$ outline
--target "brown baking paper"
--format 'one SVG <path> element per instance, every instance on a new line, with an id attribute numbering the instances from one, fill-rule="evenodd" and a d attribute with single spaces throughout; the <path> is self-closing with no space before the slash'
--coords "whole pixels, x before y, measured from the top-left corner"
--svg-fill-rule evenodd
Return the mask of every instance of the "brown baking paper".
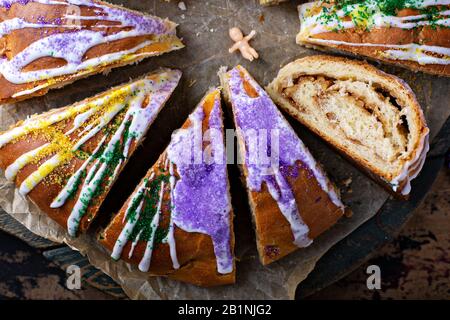
<path id="1" fill-rule="evenodd" d="M 119 209 L 169 142 L 171 133 L 181 125 L 208 88 L 218 84 L 217 72 L 220 66 L 233 66 L 238 63 L 243 64 L 261 84 L 266 85 L 274 78 L 280 67 L 296 58 L 317 53 L 295 44 L 295 36 L 299 28 L 296 3 L 291 2 L 268 8 L 261 7 L 257 1 L 235 0 L 184 1 L 188 8 L 185 12 L 178 8 L 177 1 L 111 1 L 126 5 L 130 8 L 170 18 L 180 24 L 179 32 L 188 48 L 159 57 L 147 60 L 138 65 L 114 70 L 108 75 L 93 76 L 62 89 L 51 92 L 45 96 L 13 105 L 4 105 L 0 112 L 0 129 L 4 130 L 17 121 L 35 113 L 70 104 L 150 71 L 160 66 L 179 68 L 183 71 L 183 79 L 179 87 L 150 130 L 145 141 L 119 179 L 101 210 L 101 215 L 105 221 L 88 234 L 75 239 L 69 238 L 65 230 L 44 215 L 32 204 L 17 193 L 13 184 L 7 182 L 2 175 L 0 182 L 0 206 L 34 233 L 57 242 L 64 242 L 88 257 L 91 263 L 108 274 L 121 285 L 131 299 L 293 299 L 297 285 L 307 277 L 320 257 L 335 244 L 349 234 L 374 215 L 388 198 L 388 194 L 290 118 L 290 122 L 312 152 L 343 190 L 343 200 L 353 213 L 352 218 L 342 218 L 337 225 L 315 241 L 309 248 L 301 250 L 267 267 L 263 267 L 258 260 L 245 192 L 239 180 L 239 171 L 233 166 L 229 166 L 235 218 L 237 268 L 237 285 L 206 289 L 161 278 L 153 278 L 123 262 L 113 262 L 107 253 L 96 242 L 96 231 L 105 226 L 109 217 Z M 436 135 L 450 113 L 449 101 L 450 83 L 448 79 L 413 73 L 402 69 L 382 66 L 384 70 L 399 76 L 408 82 L 418 96 L 431 130 L 431 139 Z M 254 28 L 258 34 L 251 43 L 260 52 L 260 59 L 252 63 L 245 62 L 238 54 L 229 55 L 228 48 L 233 44 L 228 35 L 228 28 L 238 26 L 247 34 Z M 351 181 L 350 186 L 344 188 L 342 181 Z M 231 128 L 229 117 L 227 127 Z"/>

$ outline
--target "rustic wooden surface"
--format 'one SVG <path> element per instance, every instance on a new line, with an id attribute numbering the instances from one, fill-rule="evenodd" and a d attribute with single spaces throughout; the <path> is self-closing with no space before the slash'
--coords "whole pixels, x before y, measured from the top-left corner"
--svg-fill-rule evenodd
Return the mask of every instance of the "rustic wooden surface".
<path id="1" fill-rule="evenodd" d="M 53 247 L 58 246 L 58 244 L 38 236 L 30 232 L 26 227 L 22 225 L 12 217 L 8 214 L 2 210 L 0 210 L 0 230 L 4 231 L 9 234 L 13 235 L 22 240 L 31 246 L 35 248 L 44 249 L 48 249 Z"/>
<path id="2" fill-rule="evenodd" d="M 0 232 L 0 299 L 44 299 L 48 300 L 65 299 L 111 299 L 111 296 L 85 284 L 82 286 L 82 290 L 75 291 L 71 291 L 65 288 L 66 277 L 65 272 L 58 266 L 45 259 L 40 250 L 31 247 L 21 240 L 4 232 Z"/>
<path id="3" fill-rule="evenodd" d="M 383 247 L 374 257 L 348 276 L 311 297 L 309 299 L 450 299 L 450 235 L 448 231 L 450 227 L 450 172 L 449 168 L 443 168 L 440 172 L 432 190 L 402 231 L 400 235 L 391 243 Z M 366 270 L 369 265 L 378 265 L 381 270 L 381 277 L 382 283 L 381 290 L 372 291 L 367 289 L 366 284 L 367 275 Z"/>

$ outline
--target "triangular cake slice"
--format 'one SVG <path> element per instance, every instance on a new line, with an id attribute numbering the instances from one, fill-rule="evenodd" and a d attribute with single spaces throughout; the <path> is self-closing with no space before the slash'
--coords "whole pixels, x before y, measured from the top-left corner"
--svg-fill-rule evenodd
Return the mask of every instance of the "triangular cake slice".
<path id="1" fill-rule="evenodd" d="M 235 283 L 235 270 L 233 254 L 234 249 L 233 216 L 230 200 L 225 153 L 220 91 L 216 89 L 207 94 L 180 130 L 175 131 L 169 146 L 139 185 L 109 226 L 100 237 L 100 241 L 111 253 L 112 259 L 121 259 L 136 265 L 142 271 L 201 286 L 214 286 Z"/>
<path id="2" fill-rule="evenodd" d="M 95 74 L 108 71 L 113 68 L 137 62 L 147 57 L 158 55 L 184 47 L 176 35 L 176 23 L 97 0 L 63 0 L 59 1 L 37 0 L 2 0 L 0 4 L 0 93 L 0 104 L 27 99 L 34 96 L 44 95 L 49 89 L 62 87 L 76 80 Z"/>
<path id="3" fill-rule="evenodd" d="M 227 73 L 222 69 L 219 73 L 226 98 L 232 108 L 241 158 L 241 168 L 247 185 L 250 205 L 252 210 L 257 240 L 257 245 L 261 261 L 266 265 L 283 257 L 301 247 L 308 247 L 316 237 L 334 225 L 343 214 L 344 207 L 336 190 L 326 175 L 267 94 L 256 82 L 243 67 L 238 66 Z"/>
<path id="4" fill-rule="evenodd" d="M 411 190 L 411 181 L 418 176 L 425 162 L 429 146 L 429 131 L 421 108 L 411 88 L 401 79 L 381 71 L 367 63 L 340 57 L 315 55 L 296 60 L 288 64 L 280 70 L 278 75 L 268 87 L 268 92 L 279 106 L 330 144 L 388 190 L 401 198 L 407 198 Z"/>
<path id="5" fill-rule="evenodd" d="M 331 0 L 322 0 L 305 3 L 298 7 L 301 27 L 296 39 L 298 44 L 333 52 L 341 52 L 359 56 L 363 56 L 410 69 L 443 76 L 450 77 L 450 31 L 449 27 L 450 1 L 446 0 L 407 0 L 399 1 L 363 0 L 353 1 Z"/>
<path id="6" fill-rule="evenodd" d="M 115 180 L 136 148 L 141 142 L 150 126 L 177 85 L 181 76 L 181 71 L 167 69 L 156 72 L 132 83 L 120 86 L 76 104 L 33 116 L 19 123 L 8 131 L 0 134 L 0 168 L 5 171 L 6 177 L 15 183 L 20 193 L 27 196 L 47 215 L 68 230 L 69 235 L 74 236 L 87 230 Z"/>

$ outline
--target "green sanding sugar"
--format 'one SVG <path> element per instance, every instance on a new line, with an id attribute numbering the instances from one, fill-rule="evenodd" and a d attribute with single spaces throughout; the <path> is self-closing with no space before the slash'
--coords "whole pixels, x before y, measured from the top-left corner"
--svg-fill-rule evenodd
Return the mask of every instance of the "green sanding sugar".
<path id="1" fill-rule="evenodd" d="M 136 215 L 136 210 L 142 199 L 145 201 L 139 214 L 139 218 L 132 232 L 129 237 L 128 241 L 135 241 L 138 235 L 140 234 L 140 240 L 145 241 L 150 241 L 153 234 L 153 230 L 151 223 L 157 212 L 160 199 L 162 181 L 166 186 L 170 180 L 170 176 L 162 174 L 146 182 L 146 190 L 142 196 L 137 197 L 135 203 L 133 203 L 127 219 L 135 219 Z M 168 228 L 159 227 L 155 232 L 154 244 L 158 244 L 162 242 L 167 235 L 168 231 Z"/>
<path id="2" fill-rule="evenodd" d="M 333 23 L 337 24 L 333 31 L 338 31 L 344 29 L 342 22 L 346 18 L 350 18 L 357 28 L 369 30 L 374 24 L 373 18 L 375 14 L 381 14 L 387 16 L 396 16 L 401 9 L 415 9 L 426 16 L 422 20 L 430 21 L 431 28 L 441 27 L 445 28 L 448 26 L 437 22 L 442 19 L 440 12 L 442 11 L 436 6 L 424 6 L 424 0 L 334 0 L 336 1 L 327 0 L 323 3 L 335 4 L 331 8 L 323 7 L 321 12 L 317 17 L 317 21 L 324 26 Z M 339 17 L 337 13 L 338 9 L 343 11 L 343 17 Z"/>

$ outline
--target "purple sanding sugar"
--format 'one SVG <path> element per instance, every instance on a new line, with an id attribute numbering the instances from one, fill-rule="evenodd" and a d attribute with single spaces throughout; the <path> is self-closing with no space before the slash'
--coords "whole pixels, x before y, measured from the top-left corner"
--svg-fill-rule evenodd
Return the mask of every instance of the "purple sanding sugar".
<path id="1" fill-rule="evenodd" d="M 150 35 L 157 35 L 167 33 L 175 33 L 175 29 L 171 25 L 167 25 L 162 19 L 155 17 L 147 16 L 117 7 L 110 7 L 91 0 L 67 0 L 67 3 L 79 6 L 83 6 L 94 7 L 99 20 L 115 21 L 120 22 L 120 27 L 130 27 L 132 30 L 119 32 L 116 35 L 106 35 L 107 27 L 100 31 L 96 31 L 84 29 L 72 30 L 61 33 L 47 34 L 48 30 L 44 28 L 43 34 L 42 38 L 34 42 L 9 61 L 9 65 L 4 64 L 4 69 L 6 73 L 2 73 L 8 80 L 15 83 L 30 82 L 40 78 L 41 74 L 49 76 L 58 72 L 67 73 L 76 72 L 76 66 L 79 66 L 88 50 L 100 44 L 121 39 L 125 36 L 130 37 Z M 25 73 L 21 72 L 22 68 L 40 58 L 48 56 L 63 59 L 67 61 L 67 65 L 51 72 L 39 71 Z M 17 3 L 24 5 L 30 2 L 43 3 L 49 3 L 45 0 L 32 0 L 22 1 L 0 0 L 0 6 L 10 8 L 12 3 Z M 62 20 L 46 21 L 46 17 L 36 15 L 37 24 L 45 27 L 50 24 L 57 26 L 61 24 Z M 10 20 L 10 28 L 17 29 L 17 20 L 12 25 Z M 4 27 L 2 33 L 9 32 L 7 23 Z M 173 29 L 168 31 L 168 27 Z"/>
<path id="2" fill-rule="evenodd" d="M 269 192 L 278 205 L 280 210 L 289 222 L 294 236 L 294 243 L 300 247 L 308 246 L 312 242 L 308 235 L 309 229 L 300 216 L 293 191 L 288 178 L 298 176 L 297 162 L 306 163 L 307 154 L 303 144 L 267 94 L 248 74 L 242 67 L 237 67 L 228 72 L 227 76 L 231 100 L 237 128 L 245 143 L 245 163 L 248 170 L 247 185 L 251 191 L 260 192 L 264 182 Z M 273 158 L 269 161 L 263 161 L 258 154 L 256 163 L 252 154 L 255 150 L 259 154 L 262 150 L 269 158 L 271 154 L 268 150 L 275 152 L 278 157 Z M 264 141 L 253 139 L 249 133 L 255 132 L 259 135 L 264 134 Z M 245 85 L 246 83 L 257 92 L 257 97 L 248 92 Z M 272 132 L 276 132 L 278 137 L 278 144 L 273 146 Z"/>
<path id="3" fill-rule="evenodd" d="M 100 20 L 101 19 L 116 21 L 120 21 L 124 26 L 133 28 L 140 33 L 145 34 L 155 34 L 160 35 L 168 32 L 167 28 L 163 20 L 156 17 L 148 16 L 135 12 L 115 7 L 106 6 L 95 2 L 91 0 L 68 0 L 67 3 L 77 6 L 93 7 L 101 9 L 106 16 L 98 14 Z M 23 5 L 25 5 L 31 2 L 42 3 L 46 4 L 46 1 L 34 0 L 0 0 L 0 6 L 9 10 L 13 4 L 17 3 Z M 61 25 L 57 21 L 55 25 Z M 174 29 L 172 33 L 176 33 Z"/>
<path id="4" fill-rule="evenodd" d="M 300 169 L 304 171 L 313 184 L 317 184 L 328 194 L 329 198 L 335 205 L 343 210 L 344 206 L 326 175 L 314 159 L 309 151 L 291 127 L 268 95 L 248 73 L 244 68 L 238 66 L 227 73 L 226 78 L 238 133 L 245 144 L 245 162 L 247 169 L 247 185 L 251 191 L 260 192 L 264 182 L 270 194 L 277 203 L 280 210 L 290 224 L 294 237 L 294 243 L 301 248 L 311 244 L 309 237 L 309 228 L 302 220 L 290 182 L 294 178 L 298 177 Z M 272 150 L 272 158 L 267 161 L 271 154 L 268 150 Z M 255 139 L 255 131 L 259 137 Z M 310 188 L 307 184 L 303 188 Z M 271 139 L 272 135 L 277 140 Z"/>
<path id="5" fill-rule="evenodd" d="M 209 140 L 213 155 L 218 152 L 221 159 L 220 163 L 214 162 L 209 164 L 203 158 L 200 164 L 194 161 L 194 152 L 188 160 L 182 158 L 183 151 L 190 149 L 194 146 L 195 130 L 201 130 L 202 122 L 205 116 L 201 103 L 190 117 L 191 127 L 177 131 L 174 135 L 168 150 L 169 158 L 177 167 L 180 178 L 175 187 L 173 200 L 174 204 L 173 216 L 174 222 L 178 227 L 188 232 L 198 232 L 211 236 L 217 261 L 218 272 L 224 274 L 232 272 L 233 268 L 233 259 L 231 251 L 230 216 L 231 209 L 229 201 L 227 174 L 223 138 L 222 119 L 220 99 L 216 99 L 209 117 L 209 128 L 219 133 Z"/>
<path id="6" fill-rule="evenodd" d="M 243 86 L 243 81 L 239 69 L 235 68 L 229 72 L 230 77 L 229 82 L 237 125 L 245 135 L 252 130 L 266 130 L 269 132 L 272 130 L 278 130 L 279 134 L 279 161 L 278 166 L 284 177 L 292 176 L 294 177 L 298 176 L 298 172 L 295 167 L 297 162 L 304 160 L 304 154 L 302 153 L 303 145 L 296 134 L 283 117 L 266 92 L 254 82 L 251 83 L 260 97 L 254 98 L 249 97 Z M 262 170 L 271 168 L 272 163 L 250 163 L 249 158 L 249 151 L 251 147 L 247 145 L 246 163 L 249 168 L 254 174 L 251 175 L 249 183 L 254 191 L 260 191 L 261 185 L 264 179 L 264 175 L 261 175 Z M 267 134 L 267 156 L 270 157 L 271 143 L 270 134 Z M 302 162 L 300 166 L 305 169 L 306 165 Z M 245 136 L 246 144 L 251 141 Z"/>

